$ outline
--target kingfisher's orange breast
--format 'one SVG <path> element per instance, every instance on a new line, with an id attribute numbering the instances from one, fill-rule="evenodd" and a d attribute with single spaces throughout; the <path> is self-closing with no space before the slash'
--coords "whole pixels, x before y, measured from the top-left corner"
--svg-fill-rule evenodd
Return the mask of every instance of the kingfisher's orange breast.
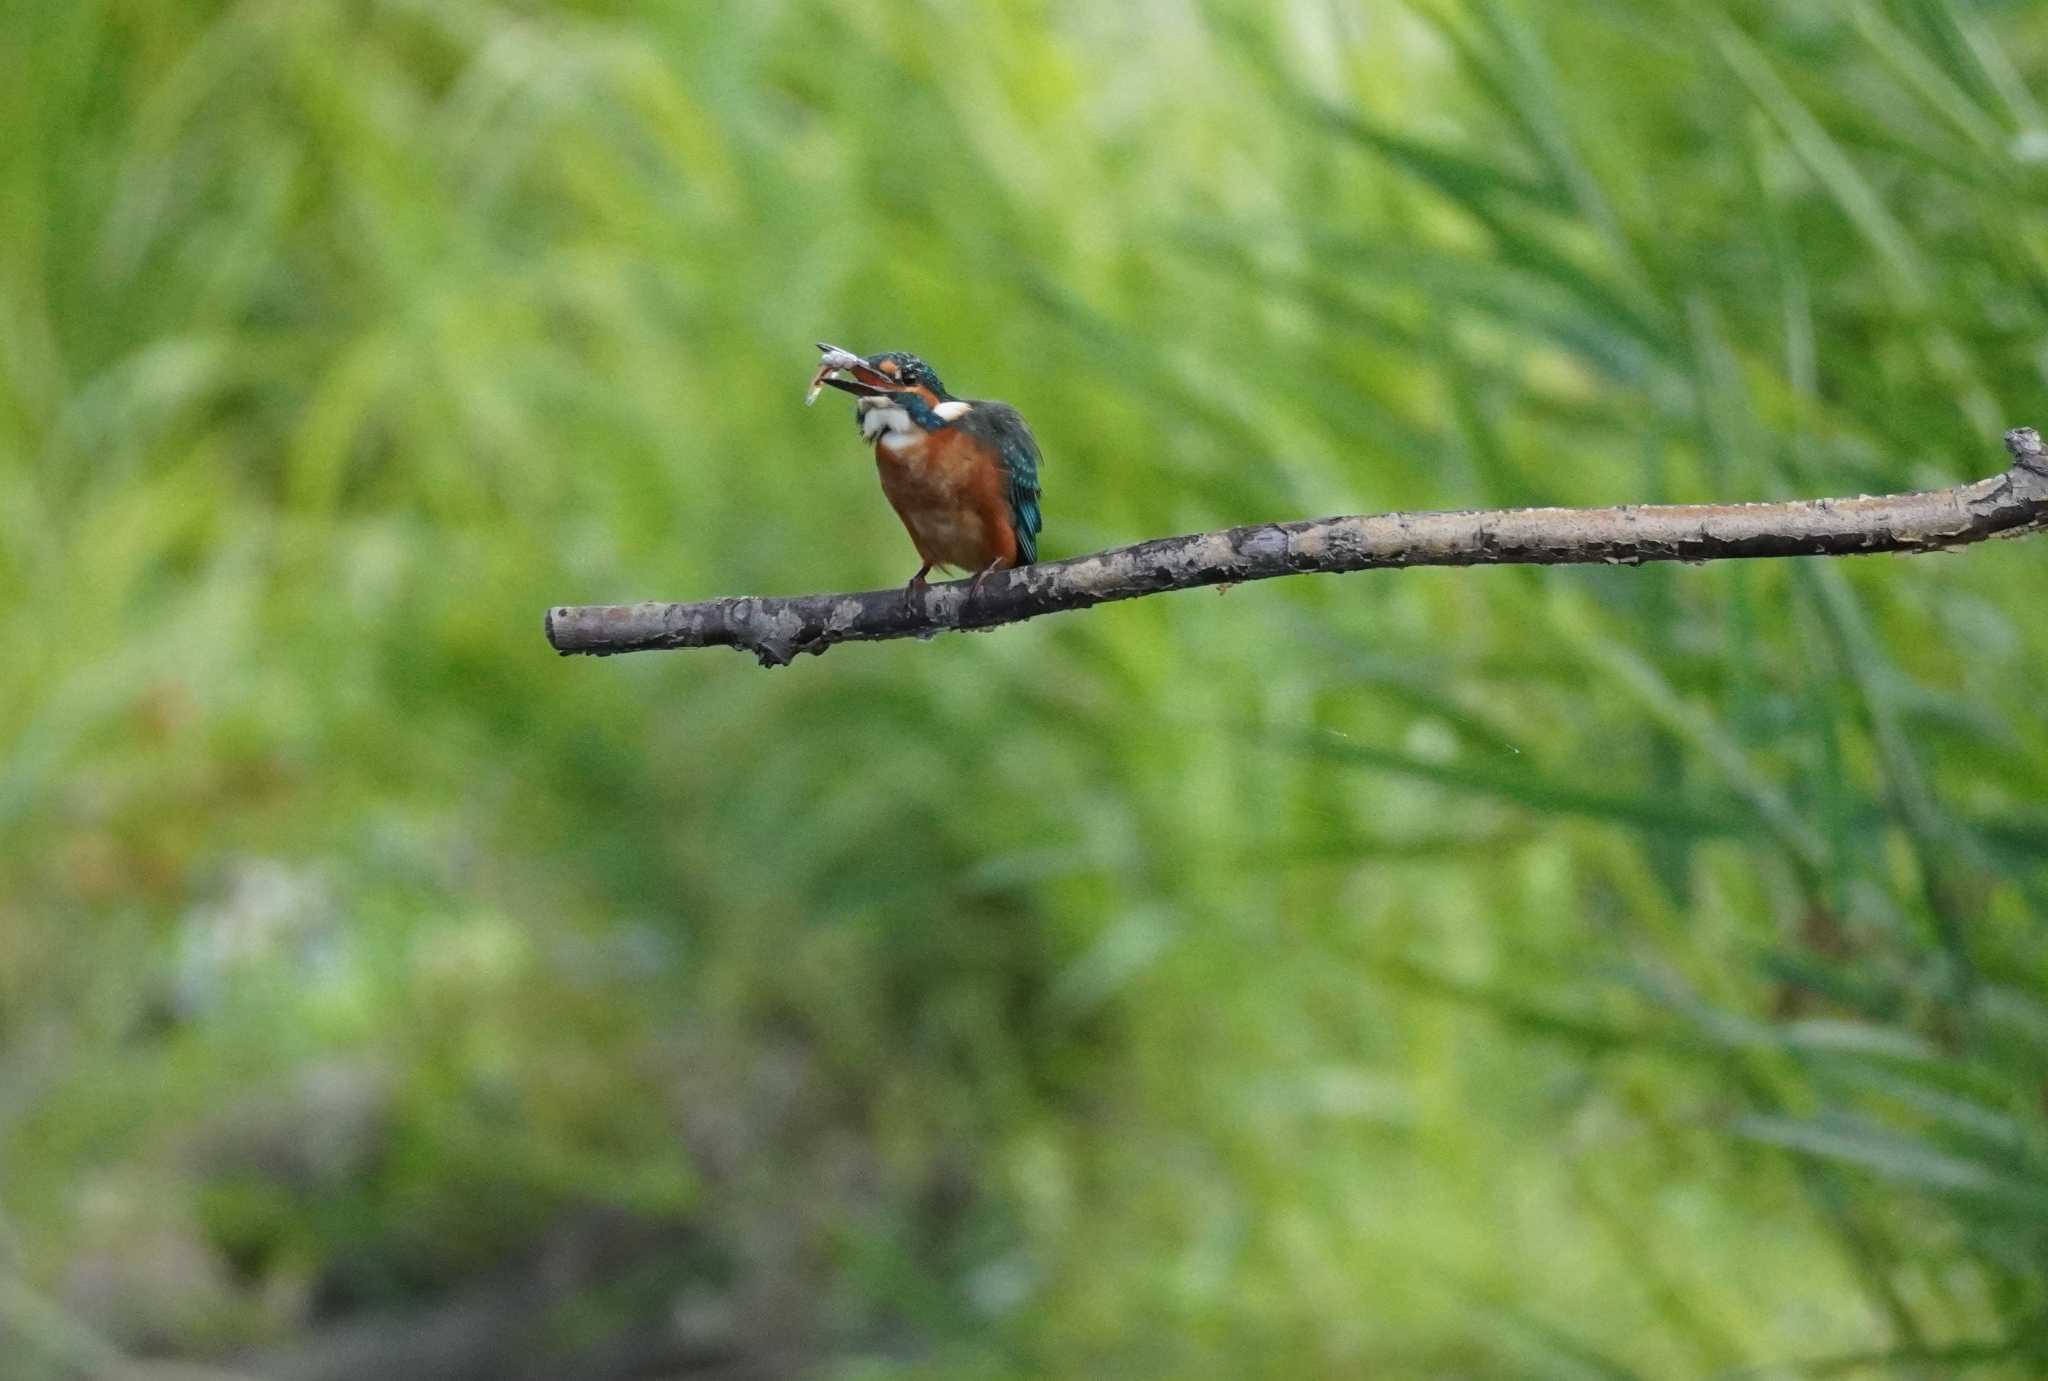
<path id="1" fill-rule="evenodd" d="M 975 572 L 994 562 L 1015 566 L 1018 551 L 1005 490 L 1005 476 L 1000 460 L 959 429 L 950 427 L 930 433 L 884 433 L 874 447 L 882 488 L 910 534 L 922 560 Z"/>

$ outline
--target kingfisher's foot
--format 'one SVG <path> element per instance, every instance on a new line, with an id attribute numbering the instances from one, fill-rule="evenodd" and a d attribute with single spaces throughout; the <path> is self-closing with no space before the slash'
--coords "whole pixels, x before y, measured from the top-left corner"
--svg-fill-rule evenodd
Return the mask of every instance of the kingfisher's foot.
<path id="1" fill-rule="evenodd" d="M 908 581 L 904 589 L 904 598 L 906 607 L 916 610 L 923 604 L 925 591 L 928 587 L 927 576 L 932 568 L 931 563 L 924 563 Z"/>
<path id="2" fill-rule="evenodd" d="M 986 578 L 996 570 L 1002 567 L 1002 558 L 993 560 L 979 570 L 971 581 L 967 597 L 970 601 L 979 594 Z"/>

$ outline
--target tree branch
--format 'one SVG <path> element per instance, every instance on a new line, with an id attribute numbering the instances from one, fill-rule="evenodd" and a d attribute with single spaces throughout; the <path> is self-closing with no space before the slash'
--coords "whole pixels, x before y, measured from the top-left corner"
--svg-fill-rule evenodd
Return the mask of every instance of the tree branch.
<path id="1" fill-rule="evenodd" d="M 965 580 L 931 587 L 919 601 L 898 590 L 784 597 L 732 597 L 694 603 L 550 608 L 545 616 L 548 641 L 559 653 L 603 655 L 654 649 L 727 646 L 753 653 L 763 665 L 784 665 L 801 653 L 821 653 L 837 642 L 932 636 L 946 630 L 983 629 L 1056 612 L 1198 586 L 1237 583 L 1307 572 L 1346 572 L 1386 567 L 1516 564 L 1620 564 L 1945 549 L 2048 525 L 2048 453 L 2033 428 L 2006 434 L 2013 465 L 1998 476 L 1941 490 L 1884 497 L 1744 504 L 1400 513 L 1257 525 L 1162 539 L 992 575 L 971 601 Z"/>

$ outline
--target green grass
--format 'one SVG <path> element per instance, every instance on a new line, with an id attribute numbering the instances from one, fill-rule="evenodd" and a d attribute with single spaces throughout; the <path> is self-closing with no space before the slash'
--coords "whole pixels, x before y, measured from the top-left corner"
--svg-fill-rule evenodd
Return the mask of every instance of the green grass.
<path id="1" fill-rule="evenodd" d="M 2048 421 L 2048 17 L 2025 5 L 1933 0 L 1086 6 L 922 0 L 887 7 L 371 0 L 14 0 L 0 15 L 0 885 L 0 1378 L 103 1375 L 124 1355 L 266 1369 L 305 1339 L 550 1281 L 499 1360 L 598 1376 L 648 1336 L 781 1375 L 2031 1376 L 2048 1348 L 2048 715 L 2048 568 L 2035 541 L 1911 559 L 1601 571 L 1413 571 L 1174 596 L 929 644 L 854 646 L 773 674 L 725 654 L 562 662 L 539 636 L 547 604 L 875 587 L 915 564 L 839 408 L 800 406 L 813 340 L 924 353 L 958 391 L 1016 402 L 1044 443 L 1048 556 L 1227 523 L 1393 508 L 1769 498 L 1938 486 L 1998 470 L 2003 428 Z"/>

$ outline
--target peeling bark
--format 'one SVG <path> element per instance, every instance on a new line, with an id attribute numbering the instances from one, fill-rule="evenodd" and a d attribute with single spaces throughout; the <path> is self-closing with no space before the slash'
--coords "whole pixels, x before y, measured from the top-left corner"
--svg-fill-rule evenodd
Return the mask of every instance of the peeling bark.
<path id="1" fill-rule="evenodd" d="M 989 628 L 1052 613 L 1169 591 L 1297 574 L 1419 566 L 1610 564 L 1796 556 L 1837 556 L 1950 548 L 2048 526 L 2048 454 L 2035 430 L 2022 427 L 2004 438 L 2014 463 L 2001 474 L 1967 485 L 1904 495 L 1728 505 L 1639 506 L 1399 513 L 1262 524 L 1163 539 L 994 574 L 970 601 L 966 580 L 931 586 L 917 599 L 901 589 L 784 597 L 731 597 L 698 602 L 549 608 L 546 615 L 547 640 L 563 655 L 714 646 L 733 646 L 772 667 L 841 642 L 931 636 L 945 631 Z"/>

